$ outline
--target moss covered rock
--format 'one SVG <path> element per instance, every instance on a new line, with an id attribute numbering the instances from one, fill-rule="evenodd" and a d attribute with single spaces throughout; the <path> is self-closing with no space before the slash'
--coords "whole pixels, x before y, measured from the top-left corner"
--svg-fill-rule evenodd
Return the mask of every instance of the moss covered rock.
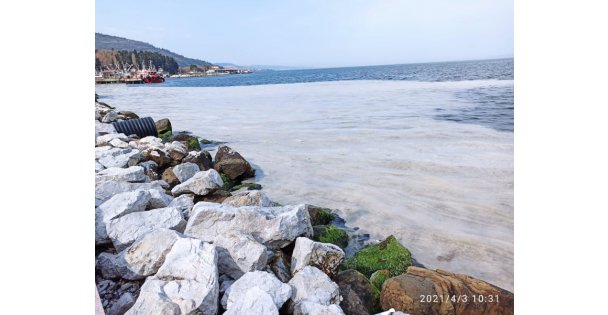
<path id="1" fill-rule="evenodd" d="M 248 191 L 249 190 L 261 190 L 262 188 L 263 187 L 259 184 L 255 183 L 242 183 L 238 185 L 233 186 L 231 190 L 233 191 L 246 187 Z"/>
<path id="2" fill-rule="evenodd" d="M 393 235 L 378 244 L 371 245 L 364 248 L 358 252 L 344 263 L 344 268 L 349 269 L 354 269 L 364 274 L 368 277 L 376 271 L 386 269 L 391 276 L 396 276 L 406 272 L 407 267 L 412 265 L 411 253 L 404 246 L 399 243 Z"/>
<path id="3" fill-rule="evenodd" d="M 338 246 L 343 249 L 348 246 L 349 238 L 348 234 L 344 230 L 339 228 L 332 224 L 327 225 L 321 225 L 313 226 L 314 234 L 314 240 L 324 243 L 329 243 L 334 244 Z"/>
<path id="4" fill-rule="evenodd" d="M 311 219 L 311 223 L 313 226 L 318 225 L 326 225 L 330 223 L 333 218 L 333 214 L 332 214 L 330 209 L 309 205 L 307 207 Z"/>

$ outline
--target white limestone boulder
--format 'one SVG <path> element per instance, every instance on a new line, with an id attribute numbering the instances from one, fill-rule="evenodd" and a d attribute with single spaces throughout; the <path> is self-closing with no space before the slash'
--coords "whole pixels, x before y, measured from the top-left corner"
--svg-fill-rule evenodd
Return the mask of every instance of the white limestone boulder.
<path id="1" fill-rule="evenodd" d="M 184 182 L 174 187 L 170 192 L 175 196 L 177 196 L 186 193 L 191 193 L 202 196 L 206 195 L 216 190 L 222 186 L 223 182 L 218 172 L 212 169 L 206 171 L 201 171 L 197 173 L 193 176 Z"/>
<path id="2" fill-rule="evenodd" d="M 246 191 L 237 193 L 225 199 L 222 203 L 225 204 L 237 207 L 244 206 L 250 206 L 271 207 L 275 204 L 268 198 L 266 194 L 258 190 L 254 191 Z"/>
<path id="3" fill-rule="evenodd" d="M 175 166 L 174 166 L 172 170 L 175 175 L 179 181 L 181 183 L 182 183 L 191 178 L 198 172 L 200 171 L 199 166 L 193 163 L 187 162 L 185 163 L 179 164 Z"/>
<path id="4" fill-rule="evenodd" d="M 252 236 L 238 232 L 231 231 L 216 236 L 213 240 L 202 239 L 206 241 L 212 242 L 216 245 L 218 253 L 218 269 L 221 274 L 225 274 L 234 279 L 238 279 L 246 272 L 265 269 L 268 257 L 266 253 L 266 247 L 255 240 Z"/>
<path id="5" fill-rule="evenodd" d="M 149 276 L 155 274 L 164 262 L 167 255 L 176 241 L 183 237 L 176 231 L 164 228 L 159 228 L 148 233 L 142 236 L 124 251 L 124 259 L 130 270 L 134 273 L 143 276 Z"/>
<path id="6" fill-rule="evenodd" d="M 177 208 L 168 207 L 153 210 L 131 213 L 109 221 L 106 225 L 107 233 L 117 251 L 121 251 L 132 244 L 137 239 L 147 233 L 160 228 L 166 228 L 182 232 L 186 223 L 183 219 L 181 212 Z"/>
<path id="7" fill-rule="evenodd" d="M 344 251 L 335 244 L 316 242 L 304 237 L 298 237 L 296 240 L 294 249 L 292 254 L 291 265 L 291 271 L 292 275 L 308 265 L 316 267 L 331 277 L 335 274 L 340 264 L 343 262 L 345 255 Z"/>
<path id="8" fill-rule="evenodd" d="M 193 199 L 194 195 L 185 194 L 177 197 L 173 199 L 169 205 L 170 207 L 174 207 L 180 210 L 182 213 L 185 219 L 188 220 L 190 216 L 191 211 L 194 205 Z"/>
<path id="9" fill-rule="evenodd" d="M 270 296 L 277 309 L 280 309 L 285 302 L 292 296 L 292 290 L 291 286 L 282 282 L 272 274 L 264 271 L 255 271 L 246 273 L 232 284 L 226 291 L 221 301 L 223 307 L 230 311 L 234 304 L 243 299 L 252 288 L 257 288 L 264 292 Z"/>
<path id="10" fill-rule="evenodd" d="M 309 266 L 306 266 L 299 271 L 298 271 L 288 283 L 292 286 L 293 290 L 292 292 L 291 301 L 295 304 L 301 301 L 306 300 L 319 304 L 324 305 L 339 304 L 341 299 L 338 285 L 332 281 L 327 275 L 317 268 Z"/>
<path id="11" fill-rule="evenodd" d="M 207 202 L 198 202 L 193 208 L 184 234 L 206 240 L 213 240 L 217 235 L 224 234 L 230 231 L 236 231 L 251 235 L 257 241 L 270 248 L 276 249 L 284 247 L 300 236 L 312 236 L 312 230 L 309 214 L 304 205 L 276 207 L 235 207 L 222 204 Z"/>
<path id="12" fill-rule="evenodd" d="M 250 315 L 279 315 L 278 309 L 274 303 L 272 297 L 266 292 L 257 287 L 253 287 L 245 292 L 245 293 L 239 300 L 234 302 L 227 311 L 222 314 L 227 315 L 241 315 L 245 314 Z"/>
<path id="13" fill-rule="evenodd" d="M 143 182 L 150 179 L 145 175 L 144 167 L 138 166 L 132 166 L 128 168 L 120 168 L 116 167 L 108 168 L 97 173 L 96 178 L 96 182 L 107 181 L 111 180 L 114 181 L 139 182 Z"/>
<path id="14" fill-rule="evenodd" d="M 126 313 L 131 315 L 138 314 L 144 315 L 153 314 L 217 314 L 219 289 L 218 282 L 217 259 L 215 246 L 196 239 L 182 238 L 175 242 L 171 250 L 166 256 L 165 261 L 156 274 L 148 278 L 141 288 L 139 296 L 134 306 Z"/>

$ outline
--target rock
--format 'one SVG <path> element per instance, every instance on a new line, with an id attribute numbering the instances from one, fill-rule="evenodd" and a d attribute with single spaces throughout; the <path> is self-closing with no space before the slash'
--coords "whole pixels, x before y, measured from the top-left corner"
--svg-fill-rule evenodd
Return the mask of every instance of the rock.
<path id="1" fill-rule="evenodd" d="M 330 209 L 326 208 L 316 207 L 318 206 L 307 205 L 307 209 L 311 218 L 311 222 L 313 226 L 322 225 L 326 225 L 330 224 L 331 220 L 332 220 L 333 216 Z"/>
<path id="2" fill-rule="evenodd" d="M 155 122 L 156 128 L 159 135 L 165 133 L 169 131 L 172 131 L 172 128 L 170 120 L 166 118 L 162 119 L 161 119 Z"/>
<path id="3" fill-rule="evenodd" d="M 205 171 L 210 169 L 213 168 L 212 158 L 209 152 L 205 150 L 206 151 L 192 151 L 188 152 L 187 156 L 182 159 L 183 164 L 184 163 L 188 162 L 196 164 L 199 168 L 201 170 Z"/>
<path id="4" fill-rule="evenodd" d="M 117 254 L 112 254 L 107 252 L 103 252 L 98 255 L 96 262 L 96 267 L 101 273 L 104 278 L 108 279 L 125 278 L 123 279 L 135 280 L 142 279 L 145 277 L 131 271 L 124 257 L 124 252 Z"/>
<path id="5" fill-rule="evenodd" d="M 253 287 L 245 292 L 238 301 L 235 301 L 227 311 L 223 315 L 240 315 L 244 314 L 251 315 L 278 315 L 279 313 L 277 308 L 271 296 L 257 287 Z"/>
<path id="6" fill-rule="evenodd" d="M 339 287 L 341 295 L 343 299 L 340 305 L 343 311 L 348 314 L 359 315 L 366 315 L 373 314 L 374 306 L 377 302 L 379 297 L 374 294 L 374 290 L 369 280 L 362 274 L 351 269 L 339 273 L 334 280 L 335 280 Z"/>
<path id="7" fill-rule="evenodd" d="M 252 206 L 271 207 L 275 204 L 266 196 L 266 194 L 260 191 L 248 191 L 235 194 L 225 199 L 222 203 L 233 206 L 237 207 L 242 206 Z"/>
<path id="8" fill-rule="evenodd" d="M 348 233 L 344 230 L 339 228 L 332 224 L 328 224 L 330 225 L 313 226 L 314 240 L 325 243 L 330 243 L 338 246 L 344 250 L 348 245 L 349 239 Z"/>
<path id="9" fill-rule="evenodd" d="M 179 197 L 173 199 L 169 205 L 171 207 L 173 207 L 179 209 L 182 213 L 183 217 L 187 220 L 189 219 L 191 211 L 194 205 L 193 199 L 193 195 L 189 195 L 185 194 L 184 195 L 180 195 Z"/>
<path id="10" fill-rule="evenodd" d="M 128 141 L 128 136 L 122 133 L 111 133 L 113 134 L 108 134 L 96 137 L 96 146 L 105 146 L 109 144 L 113 140 L 117 139 L 123 141 Z"/>
<path id="11" fill-rule="evenodd" d="M 136 141 L 136 147 L 143 152 L 144 151 L 161 150 L 162 152 L 165 148 L 165 146 L 161 139 L 157 137 L 151 136 L 147 136 Z"/>
<path id="12" fill-rule="evenodd" d="M 187 156 L 188 152 L 187 146 L 182 143 L 177 141 L 176 141 L 169 143 L 165 144 L 165 149 L 168 155 L 173 161 L 177 161 L 179 163 L 181 162 L 183 158 Z"/>
<path id="13" fill-rule="evenodd" d="M 122 315 L 126 313 L 135 303 L 135 299 L 131 293 L 129 292 L 125 292 L 108 310 L 107 315 Z"/>
<path id="14" fill-rule="evenodd" d="M 174 187 L 170 192 L 175 196 L 177 196 L 186 193 L 192 193 L 203 196 L 208 194 L 216 190 L 222 186 L 223 182 L 219 174 L 216 170 L 210 169 L 212 170 L 198 172 L 194 176 L 182 183 Z"/>
<path id="15" fill-rule="evenodd" d="M 137 239 L 147 233 L 160 228 L 166 228 L 182 232 L 186 223 L 183 219 L 181 212 L 175 208 L 168 207 L 147 211 L 130 213 L 119 218 L 111 220 L 106 226 L 107 232 L 116 249 L 120 251 L 132 244 Z"/>
<path id="16" fill-rule="evenodd" d="M 176 241 L 182 238 L 177 231 L 161 228 L 152 231 L 142 236 L 124 251 L 124 259 L 131 271 L 141 276 L 149 276 L 155 274 L 164 262 L 167 255 Z"/>
<path id="17" fill-rule="evenodd" d="M 291 273 L 294 275 L 306 266 L 313 266 L 319 269 L 331 277 L 333 276 L 344 259 L 345 254 L 339 247 L 333 244 L 325 243 L 315 242 L 305 237 L 298 237 L 295 243 L 295 247 L 292 254 L 291 265 Z"/>
<path id="18" fill-rule="evenodd" d="M 290 269 L 291 269 L 289 261 L 285 254 L 280 250 L 275 252 L 270 260 L 269 267 L 270 269 L 275 275 L 278 279 L 285 283 L 291 279 L 291 274 Z"/>
<path id="19" fill-rule="evenodd" d="M 223 307 L 229 310 L 231 309 L 233 305 L 244 298 L 250 289 L 257 288 L 269 295 L 278 310 L 292 295 L 292 289 L 290 285 L 283 283 L 270 273 L 262 271 L 246 272 L 242 277 L 235 281 L 225 293 L 221 301 Z"/>
<path id="20" fill-rule="evenodd" d="M 162 188 L 158 181 L 149 183 L 131 183 L 127 182 L 105 181 L 96 182 L 95 187 L 95 201 L 96 205 L 99 205 L 113 196 L 120 193 L 130 191 L 134 191 L 139 189 L 143 190 L 156 189 L 162 190 Z"/>
<path id="21" fill-rule="evenodd" d="M 111 220 L 133 212 L 145 211 L 151 197 L 150 193 L 147 191 L 140 191 L 126 192 L 115 195 L 108 200 L 101 204 L 98 208 L 102 215 L 102 219 L 104 223 L 108 223 Z"/>
<path id="22" fill-rule="evenodd" d="M 114 128 L 112 124 L 104 123 L 97 121 L 95 121 L 95 132 L 96 136 L 106 134 L 112 133 L 116 133 L 116 129 Z"/>
<path id="23" fill-rule="evenodd" d="M 174 198 L 171 196 L 165 193 L 164 190 L 158 189 L 151 189 L 147 191 L 150 193 L 151 197 L 148 205 L 148 209 L 155 209 L 168 207 Z"/>
<path id="24" fill-rule="evenodd" d="M 104 169 L 106 168 L 101 164 L 99 162 L 95 161 L 95 171 L 96 173 Z"/>
<path id="25" fill-rule="evenodd" d="M 294 315 L 343 315 L 345 314 L 339 306 L 335 304 L 323 305 L 306 300 L 303 300 L 295 305 L 294 310 Z"/>
<path id="26" fill-rule="evenodd" d="M 230 231 L 237 231 L 254 236 L 255 240 L 270 248 L 278 249 L 288 245 L 299 236 L 309 236 L 312 232 L 309 218 L 304 205 L 277 207 L 233 207 L 228 205 L 206 202 L 198 202 L 194 207 L 184 234 L 194 237 L 207 240 L 214 239 L 217 235 L 224 234 Z"/>
<path id="27" fill-rule="evenodd" d="M 165 169 L 162 174 L 161 179 L 168 183 L 171 186 L 169 187 L 173 187 L 179 184 L 180 183 L 179 180 L 175 174 L 174 175 L 173 169 L 174 168 L 170 167 L 166 169 Z"/>
<path id="28" fill-rule="evenodd" d="M 175 166 L 174 168 L 173 166 L 173 172 L 174 174 L 177 178 L 180 183 L 182 183 L 194 176 L 196 173 L 200 171 L 199 167 L 195 164 L 193 163 L 187 162 Z"/>
<path id="29" fill-rule="evenodd" d="M 127 148 L 129 147 L 128 143 L 123 141 L 119 139 L 112 139 L 109 144 L 114 147 L 123 148 Z"/>
<path id="30" fill-rule="evenodd" d="M 382 289 L 383 284 L 387 279 L 391 278 L 389 270 L 383 269 L 384 270 L 379 270 L 373 273 L 370 277 L 370 281 L 373 286 L 380 292 Z"/>
<path id="31" fill-rule="evenodd" d="M 138 182 L 143 182 L 148 178 L 144 173 L 144 168 L 140 166 L 132 166 L 125 169 L 116 167 L 108 168 L 104 170 L 97 173 L 96 177 L 96 181 L 115 181 Z"/>
<path id="32" fill-rule="evenodd" d="M 220 274 L 225 274 L 234 279 L 239 279 L 244 273 L 252 271 L 265 269 L 267 261 L 266 247 L 255 240 L 252 236 L 233 231 L 228 231 L 217 236 L 213 239 L 201 239 L 205 241 L 213 242 L 216 246 L 218 254 L 218 269 Z"/>
<path id="33" fill-rule="evenodd" d="M 155 162 L 150 160 L 148 161 L 140 162 L 138 165 L 143 167 L 145 171 L 156 171 L 158 168 L 158 164 Z"/>
<path id="34" fill-rule="evenodd" d="M 122 168 L 131 166 L 135 166 L 142 158 L 140 151 L 136 149 L 132 149 L 114 148 L 113 147 L 109 150 L 105 151 L 96 151 L 96 157 L 99 163 L 103 165 L 104 167 L 109 168 L 115 167 Z"/>
<path id="35" fill-rule="evenodd" d="M 177 141 L 185 145 L 189 151 L 195 150 L 198 151 L 201 149 L 198 137 L 183 133 L 180 133 L 169 137 L 167 141 L 170 142 Z"/>
<path id="36" fill-rule="evenodd" d="M 291 299 L 295 305 L 296 304 L 301 301 L 306 300 L 323 305 L 338 304 L 340 303 L 340 294 L 338 285 L 331 281 L 327 275 L 315 267 L 305 266 L 304 268 L 297 272 L 289 282 L 293 289 Z"/>
<path id="37" fill-rule="evenodd" d="M 101 210 L 100 211 L 98 207 L 96 208 L 95 209 L 95 244 L 97 245 L 110 243 L 111 242 L 107 234 L 106 227 L 106 225 L 103 219 L 103 214 Z"/>
<path id="38" fill-rule="evenodd" d="M 131 119 L 138 119 L 139 117 L 138 115 L 133 112 L 129 111 L 119 111 L 118 114 L 118 119 L 128 120 Z"/>
<path id="39" fill-rule="evenodd" d="M 110 111 L 102 118 L 101 122 L 104 123 L 111 123 L 117 120 L 117 116 L 118 116 L 116 112 L 114 111 Z"/>
<path id="40" fill-rule="evenodd" d="M 371 245 L 364 248 L 345 261 L 344 267 L 348 269 L 354 269 L 362 273 L 368 277 L 375 271 L 384 269 L 389 270 L 390 274 L 394 276 L 401 274 L 412 264 L 412 260 L 410 252 L 391 235 L 379 244 Z"/>
<path id="41" fill-rule="evenodd" d="M 243 179 L 255 176 L 254 175 L 254 172 L 251 166 L 240 154 L 229 147 L 222 144 L 218 149 L 215 158 L 214 169 L 221 173 L 226 175 L 232 180 Z"/>
<path id="42" fill-rule="evenodd" d="M 145 283 L 141 288 L 139 296 L 135 304 L 126 314 L 134 314 L 217 314 L 219 292 L 216 247 L 197 239 L 183 238 L 175 242 L 171 250 L 167 255 L 163 264 L 155 275 L 147 278 Z"/>
<path id="43" fill-rule="evenodd" d="M 407 273 L 389 279 L 384 283 L 381 295 L 381 304 L 383 309 L 393 308 L 397 310 L 412 314 L 452 314 L 456 315 L 465 314 L 514 314 L 514 297 L 512 293 L 485 282 L 466 275 L 452 273 L 438 269 L 434 271 L 417 267 L 408 267 Z M 454 302 L 449 299 L 441 299 L 421 302 L 421 295 L 428 296 L 446 296 L 467 297 L 468 302 Z M 486 297 L 483 303 L 473 301 L 473 295 Z M 489 297 L 494 301 L 490 302 Z"/>

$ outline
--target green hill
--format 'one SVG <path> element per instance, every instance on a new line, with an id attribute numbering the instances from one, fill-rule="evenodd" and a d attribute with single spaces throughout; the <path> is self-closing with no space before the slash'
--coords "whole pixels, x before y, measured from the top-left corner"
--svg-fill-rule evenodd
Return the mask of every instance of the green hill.
<path id="1" fill-rule="evenodd" d="M 156 47 L 148 43 L 128 39 L 99 33 L 95 33 L 95 50 L 108 50 L 112 49 L 117 50 L 124 50 L 131 51 L 135 50 L 140 51 L 146 51 L 155 52 L 174 58 L 180 67 L 183 67 L 192 65 L 209 66 L 214 64 L 198 59 L 188 58 L 168 50 Z"/>

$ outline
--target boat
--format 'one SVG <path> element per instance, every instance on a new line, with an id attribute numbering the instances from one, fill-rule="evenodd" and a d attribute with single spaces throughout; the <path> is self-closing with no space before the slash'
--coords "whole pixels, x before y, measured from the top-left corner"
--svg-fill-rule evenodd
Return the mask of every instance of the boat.
<path id="1" fill-rule="evenodd" d="M 142 70 L 137 72 L 138 77 L 144 82 L 142 83 L 161 83 L 165 82 L 165 78 L 160 74 L 157 72 L 155 67 L 153 66 L 152 61 L 150 61 L 150 65 L 147 69 L 145 66 L 142 61 Z"/>

